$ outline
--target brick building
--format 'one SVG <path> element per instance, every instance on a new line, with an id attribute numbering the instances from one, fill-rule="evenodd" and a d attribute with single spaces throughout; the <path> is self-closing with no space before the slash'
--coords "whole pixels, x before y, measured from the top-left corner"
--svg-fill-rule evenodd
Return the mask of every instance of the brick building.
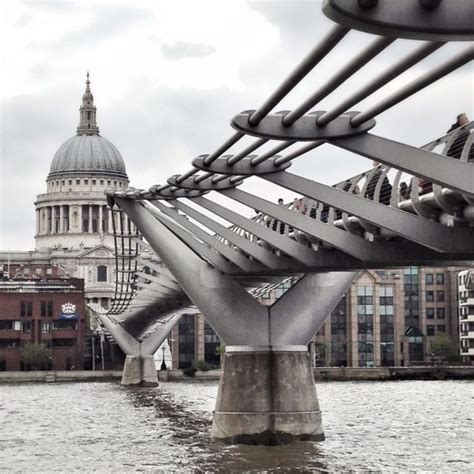
<path id="1" fill-rule="evenodd" d="M 28 370 L 21 362 L 21 350 L 27 342 L 40 344 L 51 350 L 51 359 L 48 369 L 57 370 L 82 369 L 84 365 L 85 298 L 84 297 L 84 280 L 71 278 L 45 278 L 41 280 L 16 279 L 0 281 L 0 370 Z"/>

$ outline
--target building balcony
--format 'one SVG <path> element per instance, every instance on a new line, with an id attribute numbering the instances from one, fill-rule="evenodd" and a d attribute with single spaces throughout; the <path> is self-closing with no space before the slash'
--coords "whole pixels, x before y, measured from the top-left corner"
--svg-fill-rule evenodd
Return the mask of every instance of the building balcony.
<path id="1" fill-rule="evenodd" d="M 10 330 L 0 330 L 0 339 L 6 339 L 10 340 L 15 339 L 20 339 L 21 333 L 20 331 Z"/>
<path id="2" fill-rule="evenodd" d="M 53 330 L 51 334 L 52 334 L 52 339 L 77 339 L 78 337 L 78 331 L 76 330 L 60 329 L 58 330 Z"/>
<path id="3" fill-rule="evenodd" d="M 474 347 L 461 347 L 461 354 L 464 355 L 474 356 Z"/>

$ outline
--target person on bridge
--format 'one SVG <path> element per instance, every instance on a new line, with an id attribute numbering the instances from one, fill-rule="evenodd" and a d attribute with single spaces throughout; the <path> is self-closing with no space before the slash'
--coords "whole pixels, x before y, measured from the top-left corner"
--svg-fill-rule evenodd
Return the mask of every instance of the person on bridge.
<path id="1" fill-rule="evenodd" d="M 469 121 L 469 120 L 466 113 L 461 113 L 456 117 L 456 121 L 455 123 L 451 125 L 450 129 L 445 133 L 449 133 L 448 134 L 462 126 L 470 122 Z"/>
<path id="2" fill-rule="evenodd" d="M 377 184 L 383 173 L 383 170 L 379 162 L 373 161 L 372 164 L 374 168 L 376 168 L 371 176 L 370 180 L 365 191 L 364 197 L 365 197 L 373 201 Z M 378 202 L 386 205 L 390 204 L 391 193 L 392 187 L 386 175 L 385 175 L 381 186 L 380 191 Z"/>
<path id="3" fill-rule="evenodd" d="M 456 123 L 453 124 L 447 132 L 448 134 L 455 131 L 454 138 L 446 154 L 446 155 L 456 159 L 460 159 L 466 142 L 470 134 L 469 130 L 465 128 L 458 130 L 461 127 L 469 123 L 469 119 L 465 113 L 462 113 L 457 116 Z M 472 146 L 469 154 L 468 161 L 471 161 L 474 157 L 472 157 Z"/>

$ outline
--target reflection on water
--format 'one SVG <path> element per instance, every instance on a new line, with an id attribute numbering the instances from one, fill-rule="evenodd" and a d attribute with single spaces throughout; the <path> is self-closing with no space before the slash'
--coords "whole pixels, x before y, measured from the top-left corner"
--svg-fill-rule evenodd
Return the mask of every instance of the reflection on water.
<path id="1" fill-rule="evenodd" d="M 10 472 L 31 471 L 114 471 L 155 470 L 231 472 L 251 471 L 332 471 L 363 470 L 460 472 L 474 471 L 472 455 L 474 426 L 472 408 L 474 383 L 466 381 L 411 381 L 397 382 L 319 383 L 318 388 L 327 438 L 323 443 L 302 442 L 276 447 L 248 446 L 228 446 L 208 441 L 218 383 L 208 382 L 162 383 L 159 388 L 132 389 L 111 383 L 0 385 L 0 469 Z"/>

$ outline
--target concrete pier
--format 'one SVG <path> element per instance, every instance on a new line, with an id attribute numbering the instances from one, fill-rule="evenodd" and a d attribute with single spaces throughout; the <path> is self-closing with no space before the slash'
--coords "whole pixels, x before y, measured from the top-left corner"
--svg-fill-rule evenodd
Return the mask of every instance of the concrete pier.
<path id="1" fill-rule="evenodd" d="M 150 387 L 158 386 L 158 382 L 157 373 L 153 356 L 137 356 L 127 355 L 125 361 L 121 383 L 123 385 L 147 386 Z"/>
<path id="2" fill-rule="evenodd" d="M 226 351 L 223 371 L 220 381 L 211 434 L 211 439 L 230 443 L 275 445 L 288 443 L 298 440 L 324 440 L 324 433 L 310 359 L 305 347 L 296 346 L 274 350 L 265 349 L 252 351 L 247 348 L 229 347 Z"/>

